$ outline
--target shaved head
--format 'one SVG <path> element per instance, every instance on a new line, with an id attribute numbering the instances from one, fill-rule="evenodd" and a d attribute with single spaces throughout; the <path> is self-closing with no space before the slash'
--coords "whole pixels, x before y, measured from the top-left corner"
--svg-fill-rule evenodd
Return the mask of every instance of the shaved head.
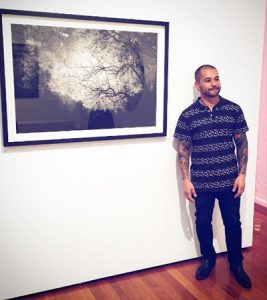
<path id="1" fill-rule="evenodd" d="M 208 64 L 207 64 L 200 66 L 195 72 L 195 81 L 198 82 L 199 82 L 201 74 L 202 69 L 207 69 L 205 68 L 209 69 L 207 68 L 212 69 L 217 69 L 213 66 Z"/>

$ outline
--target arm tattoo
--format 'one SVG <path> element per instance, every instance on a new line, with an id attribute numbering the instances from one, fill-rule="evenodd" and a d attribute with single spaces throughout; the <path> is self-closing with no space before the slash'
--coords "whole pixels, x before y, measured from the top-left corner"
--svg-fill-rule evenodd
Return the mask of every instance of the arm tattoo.
<path id="1" fill-rule="evenodd" d="M 182 179 L 186 179 L 189 178 L 189 160 L 191 152 L 191 145 L 192 147 L 191 141 L 183 140 L 179 140 L 178 143 L 178 149 L 179 165 L 181 170 L 182 178 Z"/>
<path id="2" fill-rule="evenodd" d="M 246 174 L 247 165 L 248 157 L 248 143 L 247 138 L 245 133 L 241 133 L 243 134 L 237 134 L 234 136 L 234 140 L 236 145 L 237 153 L 237 157 L 239 170 L 239 174 Z"/>

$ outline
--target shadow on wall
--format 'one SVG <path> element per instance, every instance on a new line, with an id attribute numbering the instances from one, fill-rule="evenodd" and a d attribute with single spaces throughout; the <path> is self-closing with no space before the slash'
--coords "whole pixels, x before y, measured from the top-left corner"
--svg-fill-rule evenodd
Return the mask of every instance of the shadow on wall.
<path id="1" fill-rule="evenodd" d="M 191 240 L 193 239 L 194 241 L 195 248 L 198 256 L 201 256 L 200 251 L 199 244 L 196 231 L 195 222 L 195 205 L 187 200 L 184 195 L 183 190 L 182 180 L 181 173 L 178 167 L 176 168 L 177 187 L 179 195 L 180 203 L 180 217 L 181 223 L 186 239 L 190 241 Z M 178 147 L 178 140 L 174 138 L 173 141 L 173 148 L 177 151 Z M 176 160 L 176 166 L 179 166 L 179 161 L 178 154 L 177 152 Z"/>
<path id="2" fill-rule="evenodd" d="M 196 231 L 195 220 L 195 207 L 194 203 L 189 202 L 185 197 L 183 191 L 183 187 L 181 173 L 179 169 L 179 167 L 176 167 L 177 188 L 178 190 L 180 202 L 180 212 L 181 216 L 180 217 L 181 223 L 185 236 L 189 241 L 193 239 L 194 241 L 195 248 L 198 256 L 201 256 L 199 244 Z M 192 103 L 194 103 L 199 96 L 199 93 L 194 84 L 192 87 L 193 95 Z M 175 150 L 177 152 L 178 146 L 178 141 L 175 137 L 173 140 L 173 147 Z M 178 153 L 177 153 L 176 158 L 176 166 L 180 166 L 179 165 L 179 162 Z"/>

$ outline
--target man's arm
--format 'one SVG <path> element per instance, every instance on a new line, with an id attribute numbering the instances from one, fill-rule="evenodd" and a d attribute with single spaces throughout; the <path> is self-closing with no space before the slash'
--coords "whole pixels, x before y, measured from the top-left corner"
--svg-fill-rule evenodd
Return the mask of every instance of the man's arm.
<path id="1" fill-rule="evenodd" d="M 194 202 L 194 198 L 192 197 L 196 197 L 196 194 L 195 189 L 189 177 L 189 160 L 191 153 L 191 149 L 192 145 L 190 141 L 182 140 L 178 140 L 178 150 L 179 164 L 182 176 L 183 184 L 183 189 L 185 196 L 190 202 Z"/>
<path id="2" fill-rule="evenodd" d="M 189 161 L 191 150 L 191 143 L 190 141 L 182 140 L 178 140 L 178 150 L 179 164 L 183 180 L 185 179 L 189 179 Z"/>
<path id="3" fill-rule="evenodd" d="M 234 192 L 237 190 L 235 197 L 240 197 L 242 194 L 245 188 L 245 179 L 247 167 L 248 155 L 248 143 L 246 133 L 241 133 L 243 134 L 237 134 L 234 136 L 234 140 L 236 145 L 237 153 L 237 158 L 239 170 L 239 174 L 235 182 L 233 190 Z"/>

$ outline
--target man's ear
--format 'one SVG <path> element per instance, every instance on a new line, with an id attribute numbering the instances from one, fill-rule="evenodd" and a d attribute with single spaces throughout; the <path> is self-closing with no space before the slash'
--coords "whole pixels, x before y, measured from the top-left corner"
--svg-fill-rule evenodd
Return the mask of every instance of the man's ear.
<path id="1" fill-rule="evenodd" d="M 195 86 L 198 91 L 200 91 L 200 89 L 199 82 L 195 81 Z"/>

